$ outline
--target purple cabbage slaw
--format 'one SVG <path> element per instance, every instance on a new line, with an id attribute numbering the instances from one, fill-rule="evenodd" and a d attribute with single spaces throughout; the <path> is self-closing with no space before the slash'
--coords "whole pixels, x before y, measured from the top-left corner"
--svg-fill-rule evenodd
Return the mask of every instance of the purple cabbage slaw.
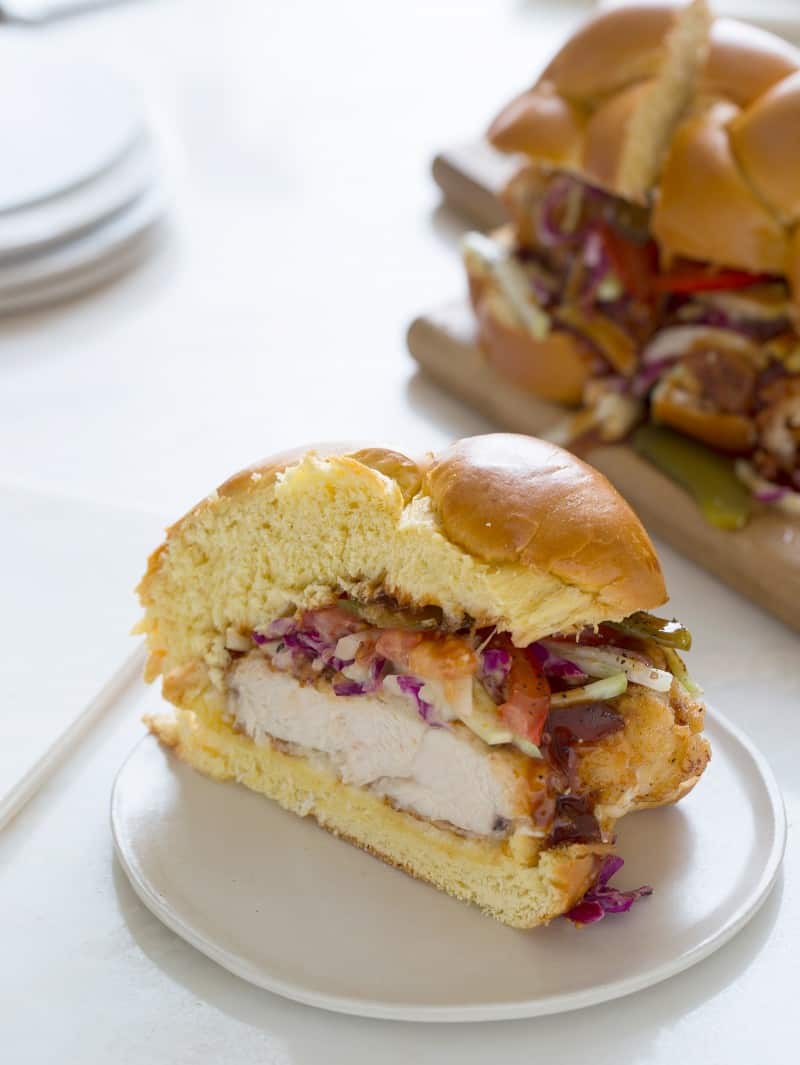
<path id="1" fill-rule="evenodd" d="M 614 197 L 569 175 L 562 175 L 551 183 L 540 204 L 537 232 L 540 245 L 547 249 L 569 246 L 581 254 L 586 272 L 582 285 L 580 302 L 586 312 L 595 304 L 599 286 L 613 269 L 597 226 L 601 219 L 614 228 Z M 678 322 L 664 322 L 651 338 L 650 342 L 662 332 L 678 324 L 722 329 L 756 342 L 767 342 L 792 328 L 788 316 L 780 315 L 769 319 L 739 314 L 695 300 L 690 296 L 677 302 Z M 625 389 L 638 399 L 644 399 L 663 374 L 680 356 L 674 355 L 641 367 L 630 381 L 625 381 Z M 582 204 L 593 200 L 605 206 L 597 220 L 584 216 Z M 568 219 L 572 224 L 567 228 L 564 223 L 569 214 L 568 206 L 570 197 L 579 195 L 579 207 L 576 218 Z M 539 292 L 539 286 L 532 284 L 538 301 L 548 307 L 554 300 L 553 292 Z M 613 302 L 603 304 L 602 313 L 613 318 Z M 568 328 L 594 347 L 594 342 L 579 329 Z M 624 298 L 615 302 L 625 305 L 628 301 Z"/>
<path id="2" fill-rule="evenodd" d="M 255 644 L 262 647 L 271 642 L 280 640 L 280 650 L 289 653 L 293 664 L 310 662 L 318 670 L 329 667 L 338 672 L 353 663 L 353 659 L 341 659 L 335 656 L 335 649 L 339 640 L 326 640 L 314 627 L 300 628 L 295 618 L 283 617 L 272 621 L 269 625 L 252 630 L 252 638 Z"/>
<path id="3" fill-rule="evenodd" d="M 424 699 L 420 693 L 425 684 L 424 680 L 405 674 L 398 674 L 397 679 L 397 685 L 401 692 L 412 697 L 415 701 L 418 713 L 422 720 L 432 727 L 444 727 L 444 723 L 435 718 L 433 704 Z"/>
<path id="4" fill-rule="evenodd" d="M 757 488 L 752 491 L 753 498 L 759 502 L 766 504 L 775 503 L 786 497 L 792 490 L 785 486 L 776 485 L 774 487 L 766 488 Z"/>
<path id="5" fill-rule="evenodd" d="M 261 647 L 279 640 L 279 653 L 289 653 L 293 665 L 310 663 L 318 671 L 328 668 L 338 673 L 354 663 L 354 659 L 341 659 L 334 654 L 339 639 L 325 640 L 315 628 L 301 628 L 294 618 L 284 617 L 275 620 L 266 626 L 253 630 L 252 637 L 255 644 Z M 370 694 L 381 689 L 390 668 L 390 662 L 376 653 L 366 665 L 368 672 L 366 679 L 357 680 L 346 677 L 333 682 L 332 687 L 336 696 L 349 697 Z M 422 697 L 421 692 L 426 682 L 409 674 L 398 674 L 396 678 L 398 689 L 413 700 L 420 718 L 432 727 L 444 727 L 444 723 L 436 719 L 434 705 Z M 505 679 L 502 667 L 505 655 L 506 664 L 505 673 L 510 666 L 510 657 L 506 651 L 499 650 L 488 653 L 488 660 L 492 662 L 495 673 Z"/>
<path id="6" fill-rule="evenodd" d="M 292 663 L 289 668 L 310 666 L 318 673 L 328 669 L 338 674 L 354 664 L 354 658 L 343 659 L 335 655 L 338 639 L 326 639 L 313 627 L 301 628 L 296 619 L 284 617 L 252 631 L 253 641 L 260 647 L 278 641 L 277 654 L 287 656 L 278 668 L 287 668 L 284 662 Z M 485 647 L 478 655 L 478 678 L 496 705 L 504 703 L 506 683 L 511 667 L 511 654 L 504 647 Z M 591 675 L 574 662 L 537 641 L 527 647 L 527 654 L 541 666 L 546 677 L 571 687 L 584 685 Z M 391 668 L 389 661 L 375 653 L 364 665 L 368 675 L 358 679 L 345 676 L 333 682 L 334 693 L 341 696 L 354 696 L 370 694 L 380 690 Z M 434 724 L 434 705 L 419 694 L 427 681 L 408 674 L 397 674 L 397 686 L 401 692 L 413 699 L 420 717 L 429 724 Z M 603 645 L 602 649 L 612 653 L 618 653 L 647 662 L 646 658 L 635 651 Z M 569 654 L 568 644 L 563 653 Z"/>
<path id="7" fill-rule="evenodd" d="M 590 230 L 583 245 L 583 262 L 586 269 L 582 287 L 581 300 L 585 310 L 590 310 L 595 301 L 596 294 L 601 283 L 611 269 L 611 265 L 605 250 L 604 245 L 599 233 L 595 230 Z"/>
<path id="8" fill-rule="evenodd" d="M 583 197 L 585 188 L 577 189 L 575 180 L 569 176 L 563 175 L 552 182 L 541 202 L 539 213 L 538 235 L 539 241 L 544 247 L 554 247 L 583 240 L 586 235 L 586 226 L 576 226 L 570 229 L 565 229 L 557 217 L 567 205 L 570 196 L 577 195 Z"/>
<path id="9" fill-rule="evenodd" d="M 643 366 L 637 372 L 630 381 L 630 392 L 637 398 L 643 399 L 664 373 L 678 361 L 678 355 L 664 357 Z"/>
<path id="10" fill-rule="evenodd" d="M 791 329 L 789 317 L 759 318 L 733 315 L 719 308 L 688 301 L 683 307 L 685 312 L 681 315 L 683 324 L 701 325 L 728 330 L 753 340 L 763 342 L 771 339 Z M 697 314 L 692 313 L 691 318 L 687 312 L 697 310 Z"/>
<path id="11" fill-rule="evenodd" d="M 595 923 L 601 920 L 608 914 L 624 913 L 629 911 L 638 899 L 652 894 L 653 890 L 648 884 L 632 890 L 625 891 L 609 886 L 609 882 L 624 865 L 623 859 L 615 855 L 608 855 L 604 858 L 596 883 L 573 908 L 563 915 L 575 924 L 581 926 Z"/>
<path id="12" fill-rule="evenodd" d="M 529 645 L 528 651 L 542 667 L 546 677 L 563 680 L 570 684 L 581 685 L 588 680 L 588 675 L 576 664 L 566 659 L 555 655 L 541 643 L 536 642 Z"/>
<path id="13" fill-rule="evenodd" d="M 785 500 L 790 500 L 793 514 L 800 510 L 800 469 L 794 470 L 790 476 L 795 487 L 774 481 L 760 475 L 749 462 L 743 459 L 736 462 L 736 474 L 749 489 L 753 498 L 758 502 L 766 505 L 780 503 Z"/>
<path id="14" fill-rule="evenodd" d="M 756 501 L 763 504 L 774 504 L 788 498 L 796 498 L 800 501 L 800 491 L 789 486 L 768 482 L 769 486 L 755 487 L 751 489 L 751 494 Z M 798 474 L 794 473 L 793 479 L 798 480 Z"/>
<path id="15" fill-rule="evenodd" d="M 500 704 L 504 699 L 504 688 L 511 666 L 511 655 L 505 648 L 486 648 L 481 653 L 479 659 L 479 679 L 494 702 Z"/>
<path id="16" fill-rule="evenodd" d="M 343 696 L 349 696 L 369 694 L 378 690 L 382 685 L 389 664 L 388 660 L 376 654 L 369 663 L 367 680 L 359 681 L 348 679 L 343 682 L 333 682 L 333 690 L 336 695 Z M 343 661 L 332 657 L 331 663 L 337 663 Z M 339 670 L 338 666 L 334 665 L 333 668 Z"/>
<path id="17" fill-rule="evenodd" d="M 424 697 L 422 693 L 428 681 L 408 673 L 396 673 L 388 659 L 374 652 L 359 659 L 356 667 L 356 650 L 349 651 L 350 658 L 336 656 L 341 637 L 326 638 L 306 620 L 305 625 L 293 618 L 284 617 L 252 630 L 253 642 L 270 655 L 275 668 L 307 676 L 309 669 L 318 675 L 326 671 L 336 696 L 353 697 L 371 694 L 384 689 L 384 683 L 390 675 L 394 677 L 392 690 L 412 700 L 419 717 L 432 727 L 448 727 L 433 699 Z M 589 667 L 581 666 L 562 655 L 569 655 L 569 644 L 556 648 L 535 641 L 527 647 L 526 653 L 539 664 L 548 679 L 562 689 L 584 685 L 594 673 Z M 513 658 L 507 648 L 484 646 L 478 653 L 477 678 L 495 705 L 500 706 L 507 698 L 506 688 Z M 604 645 L 596 650 L 648 662 L 647 658 L 635 651 Z M 360 631 L 345 634 L 355 637 L 357 646 Z M 370 634 L 368 625 L 362 633 Z"/>

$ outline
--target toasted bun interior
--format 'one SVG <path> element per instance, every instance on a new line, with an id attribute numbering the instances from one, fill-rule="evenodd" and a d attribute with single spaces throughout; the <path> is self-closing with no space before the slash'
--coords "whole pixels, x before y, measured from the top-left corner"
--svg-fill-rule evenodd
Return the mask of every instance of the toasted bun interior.
<path id="1" fill-rule="evenodd" d="M 524 436 L 498 434 L 466 440 L 417 465 L 404 455 L 382 449 L 315 451 L 270 459 L 232 478 L 170 529 L 166 542 L 153 555 L 139 589 L 146 612 L 142 627 L 149 637 L 151 676 L 200 659 L 217 675 L 229 662 L 224 636 L 229 626 L 247 631 L 291 607 L 312 607 L 329 603 L 345 592 L 361 600 L 388 593 L 404 604 L 439 606 L 448 617 L 498 626 L 522 646 L 546 634 L 613 619 L 661 604 L 666 597 L 662 575 L 651 542 L 630 507 L 600 473 L 558 447 Z"/>

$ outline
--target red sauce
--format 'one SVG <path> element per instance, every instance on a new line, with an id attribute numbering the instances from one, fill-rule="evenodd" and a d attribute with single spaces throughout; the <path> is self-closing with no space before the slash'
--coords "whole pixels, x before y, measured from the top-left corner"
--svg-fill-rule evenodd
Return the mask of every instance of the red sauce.
<path id="1" fill-rule="evenodd" d="M 579 796 L 562 796 L 557 799 L 552 831 L 548 842 L 551 846 L 567 843 L 587 843 L 600 841 L 602 837 L 600 827 L 592 811 L 592 804 L 588 798 Z"/>
<path id="2" fill-rule="evenodd" d="M 578 785 L 576 770 L 577 759 L 576 747 L 602 739 L 623 729 L 625 720 L 606 703 L 598 702 L 550 711 L 543 736 L 542 752 L 552 771 L 553 783 L 558 791 L 575 790 Z M 574 794 L 561 795 L 556 798 L 554 815 L 549 845 L 564 843 L 590 843 L 602 839 L 600 827 L 593 813 L 593 803 L 590 797 Z"/>
<path id="3" fill-rule="evenodd" d="M 595 741 L 622 730 L 624 726 L 624 719 L 605 702 L 596 702 L 551 710 L 544 731 L 551 734 L 564 730 L 569 734 L 567 742 L 588 742 Z"/>

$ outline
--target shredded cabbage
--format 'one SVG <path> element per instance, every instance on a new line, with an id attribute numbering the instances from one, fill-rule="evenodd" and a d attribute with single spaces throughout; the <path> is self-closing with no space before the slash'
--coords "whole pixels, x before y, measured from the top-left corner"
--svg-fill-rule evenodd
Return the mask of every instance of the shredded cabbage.
<path id="1" fill-rule="evenodd" d="M 363 680 L 351 679 L 332 683 L 333 690 L 336 695 L 347 696 L 370 694 L 378 690 L 384 681 L 385 672 L 388 667 L 388 663 L 386 659 L 376 655 L 369 664 L 366 670 L 366 676 Z"/>
<path id="2" fill-rule="evenodd" d="M 628 912 L 638 899 L 652 894 L 653 890 L 650 886 L 645 885 L 629 891 L 623 891 L 609 886 L 608 882 L 624 865 L 623 859 L 615 855 L 609 855 L 604 858 L 596 884 L 585 895 L 581 901 L 563 915 L 577 925 L 583 925 L 595 923 L 609 914 Z"/>
<path id="3" fill-rule="evenodd" d="M 393 674 L 385 678 L 384 683 L 385 688 L 412 699 L 420 717 L 424 722 L 432 727 L 443 727 L 445 723 L 437 718 L 434 705 L 423 697 L 421 693 L 426 682 L 422 679 L 405 674 Z"/>
<path id="4" fill-rule="evenodd" d="M 541 665 L 547 677 L 564 680 L 570 683 L 582 683 L 588 679 L 587 674 L 573 662 L 566 659 L 551 651 L 542 642 L 536 642 L 529 645 L 528 650 Z"/>
<path id="5" fill-rule="evenodd" d="M 552 694 L 550 701 L 551 708 L 555 709 L 590 701 L 611 699 L 621 694 L 628 688 L 628 678 L 624 672 L 620 672 L 581 687 L 570 689 L 566 691 Z"/>
<path id="6" fill-rule="evenodd" d="M 670 689 L 673 677 L 671 673 L 656 668 L 622 648 L 611 646 L 592 646 L 576 644 L 568 644 L 546 640 L 542 642 L 547 649 L 559 654 L 568 654 L 569 660 L 590 676 L 599 677 L 611 677 L 621 672 L 625 673 L 629 682 L 638 684 L 656 691 L 665 692 Z"/>
<path id="7" fill-rule="evenodd" d="M 480 653 L 479 660 L 479 666 L 480 680 L 495 703 L 501 703 L 504 697 L 503 690 L 511 665 L 511 657 L 509 652 L 502 648 L 487 648 Z"/>

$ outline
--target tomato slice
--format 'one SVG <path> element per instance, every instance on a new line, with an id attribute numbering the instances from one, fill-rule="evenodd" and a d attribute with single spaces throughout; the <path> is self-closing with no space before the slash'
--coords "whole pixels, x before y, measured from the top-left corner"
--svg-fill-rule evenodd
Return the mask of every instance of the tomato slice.
<path id="1" fill-rule="evenodd" d="M 376 652 L 400 667 L 425 678 L 440 681 L 454 680 L 474 674 L 478 665 L 477 655 L 467 639 L 454 635 L 430 635 L 403 629 L 388 629 L 381 632 L 375 644 Z"/>
<path id="2" fill-rule="evenodd" d="M 406 670 L 409 666 L 409 660 L 411 653 L 422 641 L 423 637 L 421 633 L 400 629 L 387 629 L 382 631 L 375 644 L 375 649 L 378 654 L 388 659 L 396 665 Z"/>
<path id="3" fill-rule="evenodd" d="M 454 635 L 446 635 L 440 638 L 425 638 L 408 654 L 408 668 L 421 676 L 442 681 L 455 680 L 473 675 L 477 668 L 478 662 L 477 655 L 468 640 Z"/>
<path id="4" fill-rule="evenodd" d="M 712 266 L 702 264 L 684 263 L 678 265 L 671 270 L 654 278 L 653 283 L 655 289 L 660 292 L 685 293 L 724 290 L 736 290 L 752 286 L 767 280 L 769 275 L 752 273 L 747 271 L 730 269 L 716 269 Z"/>
<path id="5" fill-rule="evenodd" d="M 624 290 L 640 300 L 647 301 L 653 297 L 653 281 L 658 269 L 658 255 L 656 245 L 652 240 L 640 245 L 627 239 L 603 222 L 597 229 L 612 268 L 622 284 Z"/>
<path id="6" fill-rule="evenodd" d="M 540 663 L 523 649 L 507 646 L 511 657 L 511 665 L 507 682 L 508 699 L 499 708 L 500 717 L 514 734 L 539 746 L 550 707 L 550 687 Z"/>

